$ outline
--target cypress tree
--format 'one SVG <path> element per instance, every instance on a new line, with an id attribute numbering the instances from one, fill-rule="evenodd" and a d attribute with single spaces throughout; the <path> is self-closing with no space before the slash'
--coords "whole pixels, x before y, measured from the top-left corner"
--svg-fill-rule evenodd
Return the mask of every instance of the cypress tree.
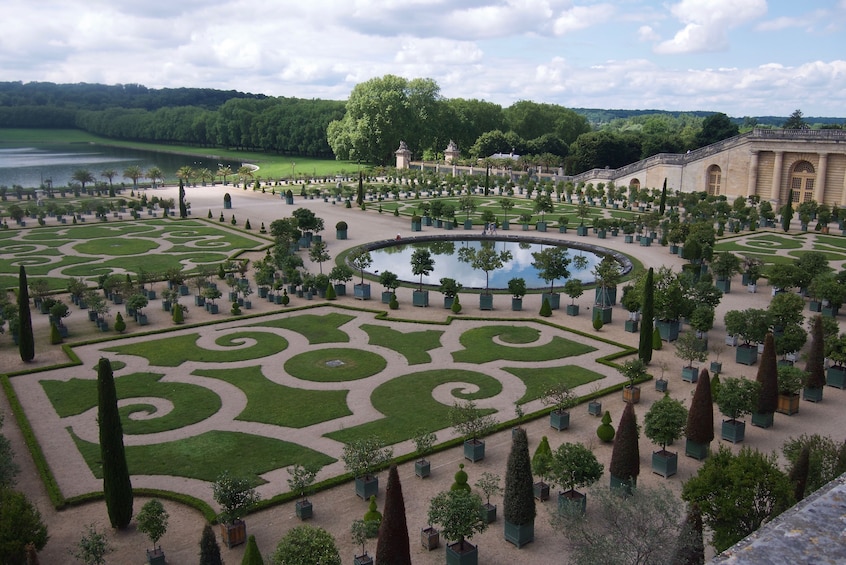
<path id="1" fill-rule="evenodd" d="M 794 497 L 797 502 L 801 501 L 804 497 L 810 468 L 810 447 L 807 443 L 803 447 L 796 462 L 790 472 L 789 478 L 794 485 Z"/>
<path id="2" fill-rule="evenodd" d="M 185 194 L 184 183 L 182 177 L 179 180 L 178 207 L 179 205 L 180 218 L 186 219 L 187 215 L 187 206 L 185 200 Z"/>
<path id="3" fill-rule="evenodd" d="M 609 471 L 612 476 L 625 484 L 625 489 L 629 490 L 635 485 L 640 469 L 638 434 L 638 429 L 633 403 L 625 403 L 625 407 L 618 426 L 613 445 Z"/>
<path id="4" fill-rule="evenodd" d="M 115 319 L 114 329 L 119 333 L 123 333 L 126 328 L 126 324 L 122 314 L 118 312 Z"/>
<path id="5" fill-rule="evenodd" d="M 19 282 L 18 301 L 19 323 L 19 351 L 22 362 L 29 362 L 33 360 L 35 355 L 34 342 L 27 279 L 25 268 L 22 264 L 19 269 Z"/>
<path id="6" fill-rule="evenodd" d="M 359 179 L 356 200 L 357 205 L 362 206 L 364 205 L 364 197 L 363 180 L 363 176 L 361 172 L 359 172 Z"/>
<path id="7" fill-rule="evenodd" d="M 702 444 L 709 444 L 714 438 L 714 416 L 711 380 L 708 370 L 703 368 L 700 372 L 692 400 L 685 430 L 685 435 L 688 440 Z"/>
<path id="8" fill-rule="evenodd" d="M 256 542 L 254 535 L 249 535 L 244 555 L 241 562 L 241 565 L 264 565 L 264 562 Z"/>
<path id="9" fill-rule="evenodd" d="M 756 379 L 761 385 L 758 396 L 757 413 L 762 414 L 772 414 L 777 410 L 778 402 L 777 363 L 773 335 L 770 331 L 765 337 L 764 348 L 758 370 Z"/>
<path id="10" fill-rule="evenodd" d="M 793 189 L 789 190 L 787 202 L 782 210 L 782 216 L 781 220 L 782 228 L 784 232 L 788 232 L 790 228 L 790 224 L 794 215 L 793 212 L 792 202 L 793 198 Z"/>
<path id="11" fill-rule="evenodd" d="M 516 525 L 525 525 L 534 522 L 536 513 L 531 465 L 526 431 L 522 428 L 515 428 L 513 432 L 512 446 L 508 459 L 505 479 L 504 502 L 504 516 L 506 521 Z"/>
<path id="12" fill-rule="evenodd" d="M 394 464 L 390 466 L 382 521 L 379 529 L 375 561 L 376 565 L 411 565 L 410 548 L 404 501 L 400 479 L 398 473 L 397 466 Z"/>
<path id="13" fill-rule="evenodd" d="M 806 387 L 813 389 L 821 389 L 825 386 L 824 361 L 824 336 L 821 315 L 814 316 L 811 334 L 811 347 L 807 358 L 806 371 L 808 375 L 806 382 Z"/>
<path id="14" fill-rule="evenodd" d="M 103 475 L 104 494 L 111 526 L 120 529 L 126 528 L 130 523 L 133 513 L 133 493 L 124 449 L 122 428 L 117 403 L 117 396 L 111 364 L 107 358 L 101 358 L 98 367 L 98 412 L 99 434 Z"/>
<path id="15" fill-rule="evenodd" d="M 698 504 L 693 503 L 689 510 L 685 521 L 682 525 L 674 554 L 670 562 L 676 565 L 704 565 L 705 561 L 703 535 L 703 525 L 701 513 Z"/>
<path id="16" fill-rule="evenodd" d="M 208 522 L 204 527 L 200 543 L 200 554 L 199 565 L 224 565 L 220 553 L 220 548 L 218 544 L 214 533 Z"/>
<path id="17" fill-rule="evenodd" d="M 642 316 L 639 340 L 638 357 L 647 365 L 652 361 L 652 338 L 654 319 L 654 269 L 650 267 L 646 277 L 644 288 L 644 293 L 642 305 Z"/>
<path id="18" fill-rule="evenodd" d="M 662 189 L 661 198 L 660 196 L 659 212 L 660 216 L 664 216 L 665 211 L 666 207 L 667 191 L 667 178 L 665 177 Z"/>

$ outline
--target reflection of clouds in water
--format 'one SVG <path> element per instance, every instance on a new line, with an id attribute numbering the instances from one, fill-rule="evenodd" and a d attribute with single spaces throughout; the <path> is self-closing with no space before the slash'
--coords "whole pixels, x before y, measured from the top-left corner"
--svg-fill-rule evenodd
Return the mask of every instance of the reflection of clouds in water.
<path id="1" fill-rule="evenodd" d="M 513 257 L 502 269 L 490 272 L 490 288 L 507 289 L 508 280 L 517 277 L 525 278 L 528 288 L 539 288 L 548 287 L 549 283 L 538 277 L 537 272 L 531 264 L 534 260 L 531 254 L 550 246 L 531 243 L 530 249 L 522 249 L 517 241 L 496 241 L 496 251 L 509 250 Z M 454 278 L 466 287 L 485 288 L 485 273 L 480 270 L 474 270 L 469 264 L 458 261 L 458 250 L 465 246 L 481 248 L 481 241 L 455 241 L 455 251 L 452 255 L 432 253 L 435 268 L 430 275 L 423 277 L 423 284 L 438 285 L 442 277 Z M 396 273 L 401 280 L 416 283 L 420 280 L 420 276 L 412 274 L 410 261 L 414 250 L 419 247 L 431 248 L 432 242 L 405 245 L 371 251 L 373 262 L 368 270 L 373 273 L 380 273 L 386 270 Z M 585 282 L 594 280 L 591 271 L 601 258 L 590 252 L 571 249 L 569 255 L 570 259 L 581 253 L 589 259 L 588 267 L 578 272 L 571 262 L 570 269 L 572 276 Z M 555 280 L 556 286 L 563 285 L 566 279 Z"/>

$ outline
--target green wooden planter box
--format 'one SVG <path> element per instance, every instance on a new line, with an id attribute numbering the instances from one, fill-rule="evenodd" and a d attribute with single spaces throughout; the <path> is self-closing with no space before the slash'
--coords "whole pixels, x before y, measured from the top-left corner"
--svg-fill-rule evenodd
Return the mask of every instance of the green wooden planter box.
<path id="1" fill-rule="evenodd" d="M 634 236 L 632 235 L 624 235 L 624 242 L 628 244 L 632 244 L 634 240 Z"/>
<path id="2" fill-rule="evenodd" d="M 683 367 L 681 376 L 684 382 L 697 383 L 699 371 L 697 367 Z"/>
<path id="3" fill-rule="evenodd" d="M 624 327 L 626 332 L 633 333 L 639 333 L 639 321 L 630 319 L 625 321 Z"/>
<path id="4" fill-rule="evenodd" d="M 736 348 L 736 362 L 740 364 L 751 366 L 756 364 L 758 359 L 758 351 L 756 346 L 752 345 L 749 346 L 741 345 Z"/>
<path id="5" fill-rule="evenodd" d="M 533 541 L 534 537 L 534 520 L 530 523 L 521 525 L 513 524 L 506 520 L 504 522 L 504 532 L 506 541 L 513 544 L 518 548 L 519 548 Z"/>
<path id="6" fill-rule="evenodd" d="M 303 521 L 309 519 L 313 517 L 313 506 L 311 502 L 306 500 L 301 501 L 297 501 L 295 504 L 295 512 L 298 517 Z"/>
<path id="7" fill-rule="evenodd" d="M 478 565 L 478 548 L 465 541 L 446 545 L 446 565 Z"/>
<path id="8" fill-rule="evenodd" d="M 367 476 L 363 477 L 355 477 L 355 494 L 364 500 L 369 500 L 371 496 L 378 496 L 378 477 L 372 476 Z"/>
<path id="9" fill-rule="evenodd" d="M 160 548 L 152 550 L 146 550 L 147 561 L 148 565 L 166 565 L 166 560 L 164 552 Z"/>
<path id="10" fill-rule="evenodd" d="M 354 284 L 354 298 L 361 300 L 370 300 L 370 284 Z"/>
<path id="11" fill-rule="evenodd" d="M 413 293 L 413 306 L 420 307 L 428 307 L 429 303 L 429 296 L 427 290 L 414 290 Z"/>
<path id="12" fill-rule="evenodd" d="M 558 310 L 560 306 L 560 293 L 542 293 L 542 301 L 545 297 L 549 303 L 551 310 Z"/>
<path id="13" fill-rule="evenodd" d="M 744 440 L 745 436 L 745 422 L 734 420 L 723 420 L 721 428 L 721 438 L 732 443 L 738 443 Z"/>
<path id="14" fill-rule="evenodd" d="M 516 298 L 512 297 L 511 302 L 511 307 L 512 311 L 522 311 L 522 298 Z"/>
<path id="15" fill-rule="evenodd" d="M 347 288 L 345 283 L 337 283 L 339 284 L 334 284 L 334 289 L 337 297 L 338 296 L 346 296 L 346 292 Z"/>
<path id="16" fill-rule="evenodd" d="M 680 328 L 680 322 L 677 320 L 658 320 L 655 325 L 659 330 L 660 335 L 662 340 L 670 342 L 678 339 Z"/>
<path id="17" fill-rule="evenodd" d="M 753 413 L 751 417 L 751 421 L 754 426 L 762 428 L 768 428 L 772 427 L 774 420 L 774 413 Z"/>
<path id="18" fill-rule="evenodd" d="M 485 523 L 490 524 L 496 521 L 497 513 L 497 509 L 496 505 L 486 503 L 481 506 L 481 513 L 482 519 Z"/>
<path id="19" fill-rule="evenodd" d="M 731 285 L 731 281 L 727 279 L 726 280 L 716 279 L 715 286 L 725 294 L 730 293 Z"/>
<path id="20" fill-rule="evenodd" d="M 652 472 L 666 478 L 667 478 L 676 474 L 678 466 L 678 457 L 677 453 L 666 451 L 652 452 Z"/>
<path id="21" fill-rule="evenodd" d="M 593 311 L 592 320 L 596 320 L 598 318 L 602 320 L 603 324 L 607 324 L 611 323 L 612 319 L 612 307 L 594 307 Z"/>
<path id="22" fill-rule="evenodd" d="M 709 443 L 699 443 L 686 438 L 685 449 L 685 455 L 700 461 L 708 457 L 709 453 Z"/>
<path id="23" fill-rule="evenodd" d="M 536 231 L 541 232 L 546 232 L 547 230 L 547 223 L 545 222 L 537 222 L 536 225 Z"/>
<path id="24" fill-rule="evenodd" d="M 586 495 L 574 490 L 563 492 L 559 492 L 557 501 L 558 505 L 557 507 L 559 515 L 564 515 L 570 513 L 577 513 L 583 516 L 586 512 Z"/>
<path id="25" fill-rule="evenodd" d="M 586 226 L 578 226 L 576 229 L 578 237 L 579 236 L 587 236 L 588 234 L 588 227 Z"/>
<path id="26" fill-rule="evenodd" d="M 666 392 L 668 387 L 668 381 L 665 379 L 656 379 L 655 384 L 655 390 L 659 392 Z"/>
<path id="27" fill-rule="evenodd" d="M 804 400 L 815 402 L 821 402 L 823 397 L 823 388 L 814 388 L 804 387 L 802 396 Z"/>
<path id="28" fill-rule="evenodd" d="M 381 294 L 381 303 L 384 304 L 389 304 L 393 295 L 393 291 L 383 291 Z"/>
<path id="29" fill-rule="evenodd" d="M 841 389 L 846 388 L 846 367 L 838 366 L 832 366 L 827 369 L 826 378 L 826 385 Z"/>
<path id="30" fill-rule="evenodd" d="M 467 218 L 464 222 L 463 226 L 465 230 L 472 230 L 473 226 L 472 220 L 468 219 Z"/>
<path id="31" fill-rule="evenodd" d="M 720 374 L 722 371 L 722 362 L 712 361 L 710 364 L 710 371 L 715 374 Z"/>
<path id="32" fill-rule="evenodd" d="M 548 500 L 550 496 L 550 486 L 542 481 L 533 484 L 533 490 L 534 498 L 542 502 Z"/>
<path id="33" fill-rule="evenodd" d="M 431 465 L 429 461 L 424 459 L 415 461 L 415 475 L 421 478 L 425 478 L 430 476 L 431 470 Z"/>
<path id="34" fill-rule="evenodd" d="M 481 310 L 493 310 L 493 294 L 483 294 L 485 293 L 479 295 L 479 306 Z"/>
<path id="35" fill-rule="evenodd" d="M 590 401 L 588 404 L 588 413 L 593 416 L 602 417 L 602 403 L 599 401 Z"/>
<path id="36" fill-rule="evenodd" d="M 570 421 L 570 415 L 569 411 L 554 410 L 550 412 L 550 427 L 560 431 L 568 429 Z"/>
<path id="37" fill-rule="evenodd" d="M 578 316 L 579 314 L 580 309 L 579 305 L 569 304 L 571 305 L 567 305 L 566 310 L 566 314 L 570 316 Z"/>
<path id="38" fill-rule="evenodd" d="M 466 440 L 464 443 L 464 457 L 474 463 L 483 460 L 485 455 L 485 443 L 481 440 Z"/>

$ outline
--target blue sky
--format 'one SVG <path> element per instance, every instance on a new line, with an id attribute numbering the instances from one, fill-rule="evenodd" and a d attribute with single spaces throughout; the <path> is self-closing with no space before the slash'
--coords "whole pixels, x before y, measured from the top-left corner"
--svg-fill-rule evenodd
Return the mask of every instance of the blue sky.
<path id="1" fill-rule="evenodd" d="M 846 0 L 413 0 L 80 0 L 5 0 L 4 31 L 0 36 L 0 81 L 137 83 L 152 87 L 207 87 L 294 97 L 346 99 L 355 84 L 383 74 L 435 78 L 444 97 L 479 98 L 505 105 L 523 99 L 575 107 L 721 111 L 733 116 L 788 115 L 798 107 L 807 116 L 846 116 Z"/>

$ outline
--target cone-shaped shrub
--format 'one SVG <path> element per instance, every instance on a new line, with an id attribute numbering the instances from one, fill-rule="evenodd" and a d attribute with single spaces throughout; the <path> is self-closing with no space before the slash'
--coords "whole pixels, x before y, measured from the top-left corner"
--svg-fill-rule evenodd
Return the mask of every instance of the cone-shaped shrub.
<path id="1" fill-rule="evenodd" d="M 411 565 L 409 536 L 402 488 L 396 464 L 390 466 L 386 491 L 386 495 L 383 516 L 378 535 L 375 563 L 379 565 Z"/>
<path id="2" fill-rule="evenodd" d="M 593 319 L 593 327 L 596 331 L 600 331 L 602 328 L 604 324 L 603 319 L 599 316 L 595 316 Z"/>
<path id="3" fill-rule="evenodd" d="M 685 433 L 686 438 L 691 441 L 702 444 L 707 444 L 714 440 L 714 414 L 711 381 L 708 370 L 703 368 L 700 372 L 689 411 Z"/>
<path id="4" fill-rule="evenodd" d="M 451 308 L 451 310 L 454 314 L 458 314 L 462 311 L 462 307 L 459 301 L 459 296 L 460 295 L 456 294 L 453 301 Z"/>
<path id="5" fill-rule="evenodd" d="M 173 304 L 172 313 L 172 321 L 176 324 L 180 324 L 184 322 L 184 317 L 183 308 L 180 303 Z"/>
<path id="6" fill-rule="evenodd" d="M 115 319 L 114 329 L 119 333 L 123 333 L 126 329 L 126 323 L 122 315 L 122 313 L 118 312 Z"/>
<path id="7" fill-rule="evenodd" d="M 545 296 L 542 300 L 542 304 L 539 313 L 540 316 L 547 317 L 551 317 L 552 313 L 551 307 L 547 298 Z"/>
<path id="8" fill-rule="evenodd" d="M 615 431 L 612 424 L 612 419 L 609 411 L 606 410 L 601 420 L 601 423 L 598 427 L 596 433 L 600 440 L 607 443 L 613 441 L 615 435 Z"/>
<path id="9" fill-rule="evenodd" d="M 824 364 L 824 338 L 822 320 L 822 316 L 818 315 L 814 317 L 811 334 L 811 347 L 807 358 L 806 371 L 808 374 L 806 381 L 806 388 L 819 389 L 823 388 L 825 384 Z"/>
<path id="10" fill-rule="evenodd" d="M 254 535 L 249 535 L 244 555 L 241 562 L 241 565 L 264 565 L 264 562 L 256 542 Z"/>
<path id="11" fill-rule="evenodd" d="M 644 295 L 642 301 L 642 318 L 639 337 L 638 357 L 647 365 L 651 362 L 653 348 L 652 339 L 654 312 L 654 269 L 650 267 L 645 281 L 644 290 Z"/>
<path id="12" fill-rule="evenodd" d="M 507 521 L 516 525 L 525 525 L 533 522 L 536 514 L 531 467 L 526 431 L 520 427 L 513 431 L 512 447 L 508 459 L 505 480 L 504 503 L 504 516 Z"/>
<path id="13" fill-rule="evenodd" d="M 810 467 L 810 446 L 806 444 L 803 447 L 796 462 L 790 472 L 789 478 L 794 485 L 794 497 L 797 502 L 804 498 Z"/>
<path id="14" fill-rule="evenodd" d="M 119 529 L 126 528 L 130 523 L 133 513 L 133 493 L 124 448 L 122 426 L 117 404 L 117 397 L 112 368 L 109 360 L 101 357 L 98 367 L 98 420 L 103 479 L 104 496 L 111 525 Z"/>
<path id="15" fill-rule="evenodd" d="M 778 395 L 777 364 L 773 333 L 767 333 L 764 344 L 764 348 L 759 365 L 756 380 L 761 384 L 758 396 L 757 408 L 756 412 L 760 414 L 774 414 L 778 405 Z"/>
<path id="16" fill-rule="evenodd" d="M 552 451 L 547 436 L 543 436 L 531 460 L 531 463 L 533 474 L 538 476 L 542 480 L 549 477 L 552 464 Z"/>
<path id="17" fill-rule="evenodd" d="M 245 222 L 245 224 L 244 228 L 247 230 L 251 230 L 251 225 L 249 219 Z"/>
<path id="18" fill-rule="evenodd" d="M 207 523 L 204 527 L 200 543 L 200 554 L 199 565 L 224 565 L 220 553 L 220 548 L 218 544 L 214 533 L 211 526 Z"/>
<path id="19" fill-rule="evenodd" d="M 335 289 L 334 290 L 334 285 L 330 284 L 331 285 L 328 285 L 326 290 L 325 295 L 326 300 L 335 300 L 337 299 L 337 295 Z"/>
<path id="20" fill-rule="evenodd" d="M 25 268 L 22 264 L 19 269 L 18 311 L 19 317 L 19 351 L 22 362 L 31 362 L 34 358 L 35 354 L 29 297 L 29 292 Z"/>
<path id="21" fill-rule="evenodd" d="M 685 521 L 682 525 L 674 554 L 670 562 L 676 565 L 704 565 L 705 561 L 704 551 L 703 530 L 703 524 L 701 512 L 697 504 L 693 503 L 689 510 Z"/>
<path id="22" fill-rule="evenodd" d="M 56 324 L 51 322 L 51 329 L 50 338 L 51 344 L 55 345 L 57 344 L 61 344 L 63 340 L 61 335 Z"/>
<path id="23" fill-rule="evenodd" d="M 622 481 L 630 484 L 634 482 L 639 474 L 640 466 L 638 436 L 638 429 L 633 403 L 626 403 L 614 440 L 609 470 L 612 476 Z"/>

